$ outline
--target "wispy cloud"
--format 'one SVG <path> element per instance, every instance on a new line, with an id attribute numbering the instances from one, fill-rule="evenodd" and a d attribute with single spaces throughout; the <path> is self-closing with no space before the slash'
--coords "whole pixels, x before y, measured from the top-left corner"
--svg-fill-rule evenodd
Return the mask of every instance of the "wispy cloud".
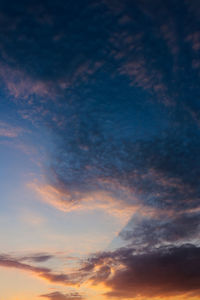
<path id="1" fill-rule="evenodd" d="M 16 127 L 12 125 L 5 122 L 2 122 L 1 120 L 0 125 L 0 137 L 13 138 L 15 138 L 22 134 L 24 131 L 24 129 L 16 126 Z"/>
<path id="2" fill-rule="evenodd" d="M 20 259 L 3 254 L 1 255 L 0 256 L 0 265 L 1 267 L 18 269 L 19 270 L 31 273 L 34 276 L 39 277 L 53 283 L 55 283 L 67 285 L 72 284 L 72 282 L 66 274 L 60 273 L 55 273 L 50 269 L 48 268 L 35 266 L 21 262 L 24 260 L 27 260 L 36 262 L 40 262 L 45 261 L 51 257 L 43 256 L 43 255 L 31 257 L 24 257 Z"/>
<path id="3" fill-rule="evenodd" d="M 32 256 L 25 256 L 21 258 L 20 257 L 20 261 L 38 262 L 45 262 L 49 260 L 54 257 L 54 256 L 47 254 L 43 253 L 45 254 L 41 254 L 40 253 L 36 254 Z"/>
<path id="4" fill-rule="evenodd" d="M 58 292 L 52 292 L 52 293 L 41 295 L 40 297 L 46 298 L 52 300 L 79 300 L 86 299 L 82 297 L 79 293 L 75 293 L 65 294 Z"/>

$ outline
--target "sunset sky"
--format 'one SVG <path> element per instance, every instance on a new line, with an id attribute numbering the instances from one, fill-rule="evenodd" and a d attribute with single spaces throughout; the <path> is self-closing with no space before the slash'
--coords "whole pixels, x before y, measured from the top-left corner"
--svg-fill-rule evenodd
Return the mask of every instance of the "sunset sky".
<path id="1" fill-rule="evenodd" d="M 195 0 L 0 0 L 0 300 L 126 300 L 200 300 L 200 0 Z"/>

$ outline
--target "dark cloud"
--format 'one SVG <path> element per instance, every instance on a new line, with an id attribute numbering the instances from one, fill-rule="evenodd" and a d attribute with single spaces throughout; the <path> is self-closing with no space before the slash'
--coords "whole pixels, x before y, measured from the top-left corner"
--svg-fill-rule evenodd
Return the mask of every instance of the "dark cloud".
<path id="1" fill-rule="evenodd" d="M 31 96 L 31 108 L 22 115 L 31 117 L 40 115 L 42 119 L 48 118 L 48 121 L 62 123 L 61 120 L 66 119 L 66 111 L 57 109 L 59 105 L 67 105 L 73 101 L 77 109 L 83 105 L 89 107 L 94 98 L 99 102 L 103 100 L 98 98 L 98 93 L 103 92 L 104 104 L 109 107 L 113 97 L 116 98 L 126 88 L 131 84 L 132 89 L 140 93 L 140 100 L 145 95 L 155 102 L 161 102 L 167 105 L 172 105 L 172 112 L 182 110 L 182 118 L 193 118 L 198 124 L 199 114 L 199 106 L 198 102 L 199 92 L 199 58 L 196 50 L 198 43 L 198 35 L 199 21 L 195 18 L 191 19 L 191 11 L 194 11 L 195 2 L 170 0 L 166 2 L 159 0 L 153 1 L 131 1 L 127 0 L 122 4 L 117 1 L 103 1 L 88 0 L 83 2 L 63 1 L 28 1 L 20 0 L 17 5 L 13 0 L 1 2 L 1 22 L 0 39 L 1 55 L 0 59 L 1 67 L 0 75 L 8 90 L 11 95 L 20 98 Z M 50 96 L 56 98 L 57 105 L 52 107 L 47 100 Z M 134 103 L 136 96 L 123 94 L 123 99 L 129 97 Z M 87 89 L 91 90 L 92 99 L 88 99 Z M 106 84 L 110 85 L 111 94 Z M 119 92 L 116 88 L 120 84 Z"/>
<path id="2" fill-rule="evenodd" d="M 65 294 L 58 292 L 53 292 L 51 293 L 42 295 L 39 297 L 43 297 L 51 300 L 80 300 L 84 299 L 79 293 L 75 293 Z"/>
<path id="3" fill-rule="evenodd" d="M 51 271 L 47 268 L 40 267 L 36 267 L 23 263 L 22 263 L 16 259 L 6 255 L 1 255 L 0 258 L 0 264 L 1 266 L 15 268 L 30 271 L 41 274 L 46 272 L 50 272 Z"/>
<path id="4" fill-rule="evenodd" d="M 42 49 L 39 53 L 30 51 L 31 59 L 25 58 L 30 67 L 23 61 L 17 64 L 28 70 L 34 70 L 28 72 L 32 79 L 42 82 L 53 81 L 52 86 L 58 86 L 60 81 L 65 88 L 57 90 L 56 104 L 35 102 L 24 116 L 41 115 L 53 132 L 56 148 L 49 163 L 51 171 L 47 175 L 50 184 L 65 195 L 60 202 L 75 205 L 92 194 L 103 191 L 120 202 L 130 205 L 138 204 L 136 199 L 144 205 L 168 209 L 184 209 L 195 208 L 199 206 L 198 168 L 199 136 L 198 122 L 199 106 L 198 102 L 199 92 L 198 70 L 194 68 L 195 54 L 192 37 L 198 22 L 194 19 L 191 26 L 190 9 L 187 2 L 179 1 L 179 5 L 172 0 L 167 3 L 162 1 L 157 1 L 152 5 L 151 1 L 132 2 L 126 1 L 120 5 L 116 2 L 103 1 L 98 4 L 94 1 L 88 1 L 83 5 L 45 2 L 35 12 L 33 4 L 28 5 L 22 4 L 28 17 L 20 17 L 19 33 L 23 27 L 23 18 L 30 18 L 30 44 Z M 53 35 L 56 30 L 63 33 L 54 40 Z M 99 68 L 91 70 L 89 64 L 99 64 Z M 23 49 L 28 50 L 27 36 L 26 35 Z M 43 49 L 47 49 L 47 60 L 44 60 Z M 16 50 L 15 63 L 21 57 Z M 10 14 L 4 7 L 4 14 Z M 45 44 L 45 48 L 40 47 L 40 43 Z M 54 51 L 56 46 L 62 51 Z M 45 34 L 41 40 L 41 32 Z M 44 85 L 36 90 L 44 89 Z"/>
<path id="5" fill-rule="evenodd" d="M 106 16 L 106 7 L 101 2 L 88 0 L 81 2 L 66 1 L 60 0 L 56 2 L 52 1 L 30 1 L 28 2 L 20 0 L 16 6 L 15 1 L 10 0 L 9 3 L 3 0 L 0 5 L 1 12 L 0 21 L 1 26 L 0 35 L 0 42 L 1 54 L 0 58 L 1 70 L 0 75 L 8 90 L 11 95 L 17 98 L 31 97 L 32 105 L 35 101 L 34 94 L 43 98 L 50 98 L 61 95 L 65 89 L 84 81 L 101 67 L 105 60 L 104 56 L 109 53 L 107 47 L 104 46 L 110 34 L 109 28 L 113 28 L 111 19 Z M 92 57 L 95 52 L 95 58 Z M 35 107 L 40 104 L 38 102 Z"/>
<path id="6" fill-rule="evenodd" d="M 199 236 L 200 217 L 199 213 L 186 213 L 176 214 L 171 216 L 165 213 L 160 213 L 159 215 L 151 217 L 146 217 L 139 215 L 134 215 L 131 220 L 128 224 L 122 231 L 119 235 L 124 240 L 130 243 L 135 247 L 139 248 L 150 247 L 155 247 L 163 244 L 164 243 L 171 243 L 180 244 L 189 241 L 196 241 L 198 244 Z"/>
<path id="7" fill-rule="evenodd" d="M 1 22 L 0 41 L 2 52 L 2 59 L 10 66 L 17 67 L 33 78 L 45 80 L 58 80 L 61 78 L 67 78 L 70 72 L 71 77 L 80 71 L 86 67 L 91 71 L 95 66 L 90 62 L 89 55 L 100 52 L 102 48 L 102 43 L 107 35 L 105 28 L 107 24 L 103 24 L 104 11 L 100 4 L 96 8 L 97 1 L 88 1 L 76 3 L 72 1 L 67 2 L 60 0 L 55 3 L 54 1 L 31 1 L 27 2 L 22 0 L 17 4 L 12 0 L 8 2 L 1 1 Z M 100 21 L 102 26 L 99 26 Z"/>
<path id="8" fill-rule="evenodd" d="M 56 2 L 52 1 L 27 1 L 19 0 L 18 5 L 13 1 L 1 1 L 1 27 L 0 36 L 2 77 L 7 83 L 9 79 L 13 83 L 7 85 L 10 92 L 18 86 L 24 91 L 24 87 L 20 83 L 20 78 L 25 81 L 29 88 L 25 89 L 25 93 L 46 95 L 53 93 L 52 85 L 57 91 L 57 97 L 61 93 L 66 100 L 65 89 L 69 88 L 74 93 L 74 84 L 81 94 L 83 90 L 80 83 L 91 82 L 98 82 L 100 86 L 106 77 L 119 76 L 121 80 L 125 80 L 136 88 L 143 89 L 148 92 L 150 96 L 166 104 L 172 103 L 181 104 L 198 120 L 198 102 L 195 98 L 199 96 L 198 82 L 199 78 L 198 55 L 195 50 L 198 44 L 197 32 L 199 27 L 199 21 L 195 18 L 191 19 L 191 10 L 194 12 L 195 2 L 169 0 L 164 2 L 160 0 L 153 1 L 131 1 L 127 0 L 122 4 L 117 1 L 103 1 L 90 0 L 74 2 L 60 0 Z M 14 95 L 21 96 L 15 90 Z M 59 87 L 63 91 L 58 93 Z M 26 80 L 31 77 L 32 81 Z M 187 72 L 182 70 L 187 68 Z M 193 99 L 191 104 L 191 94 Z"/>
<path id="9" fill-rule="evenodd" d="M 196 130 L 189 130 L 188 132 L 183 129 L 176 129 L 163 133 L 163 135 L 147 140 L 142 140 L 134 141 L 128 138 L 105 136 L 102 131 L 98 130 L 98 127 L 88 128 L 88 123 L 77 129 L 70 142 L 70 135 L 57 153 L 49 177 L 52 183 L 59 189 L 66 192 L 67 197 L 66 201 L 76 202 L 82 200 L 90 193 L 97 191 L 105 191 L 119 202 L 123 199 L 124 205 L 133 205 L 138 204 L 159 209 L 164 208 L 168 210 L 182 210 L 195 209 L 199 207 L 199 186 L 198 179 L 200 175 L 198 165 L 200 144 L 199 143 L 199 132 Z"/>
<path id="10" fill-rule="evenodd" d="M 54 257 L 54 256 L 47 254 L 36 254 L 32 256 L 25 256 L 20 259 L 21 261 L 25 260 L 33 262 L 43 262 L 47 261 L 52 258 Z"/>
<path id="11" fill-rule="evenodd" d="M 137 296 L 148 297 L 156 296 L 161 297 L 180 295 L 184 295 L 191 292 L 198 297 L 200 292 L 199 287 L 200 274 L 199 269 L 199 265 L 200 249 L 191 244 L 185 244 L 179 247 L 170 246 L 166 247 L 162 247 L 155 250 L 137 254 L 134 249 L 128 248 L 119 249 L 114 252 L 106 252 L 99 254 L 95 257 L 91 258 L 84 268 L 83 270 L 93 274 L 91 279 L 95 285 L 97 281 L 102 282 L 112 289 L 106 295 L 110 297 L 127 298 L 136 298 Z M 114 273 L 111 275 L 104 266 L 111 267 Z M 95 272 L 94 270 L 97 265 L 102 272 L 99 277 L 99 271 Z M 102 276 L 103 270 L 105 268 L 104 276 Z"/>

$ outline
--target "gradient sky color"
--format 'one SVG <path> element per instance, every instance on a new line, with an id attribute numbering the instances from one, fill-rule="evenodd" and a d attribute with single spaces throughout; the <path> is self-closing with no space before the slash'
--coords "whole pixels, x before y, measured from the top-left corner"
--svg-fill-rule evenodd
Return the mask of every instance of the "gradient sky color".
<path id="1" fill-rule="evenodd" d="M 121 299 L 144 300 L 200 300 L 200 101 L 200 0 L 39 0 L 1 0 L 0 5 L 0 300 L 117 300 Z"/>

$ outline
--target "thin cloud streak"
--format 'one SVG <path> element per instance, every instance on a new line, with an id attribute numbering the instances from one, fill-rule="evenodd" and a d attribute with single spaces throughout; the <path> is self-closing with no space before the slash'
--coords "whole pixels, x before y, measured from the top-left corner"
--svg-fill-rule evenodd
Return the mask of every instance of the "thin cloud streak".
<path id="1" fill-rule="evenodd" d="M 53 272 L 52 270 L 48 268 L 35 266 L 21 262 L 22 261 L 24 260 L 23 258 L 18 260 L 18 259 L 13 258 L 9 257 L 6 255 L 0 255 L 0 266 L 2 267 L 9 268 L 13 269 L 12 268 L 31 273 L 31 274 L 35 276 L 46 280 L 53 283 L 68 285 L 72 284 L 72 282 L 66 274 L 58 273 L 58 274 Z M 32 256 L 32 260 L 37 261 L 38 257 L 33 258 Z M 25 258 L 25 260 L 29 260 L 31 259 Z M 44 256 L 43 259 L 44 261 Z"/>
<path id="2" fill-rule="evenodd" d="M 51 300 L 79 300 L 86 299 L 82 297 L 79 293 L 75 293 L 65 294 L 58 292 L 52 292 L 52 293 L 40 295 L 40 297 L 41 297 Z"/>

